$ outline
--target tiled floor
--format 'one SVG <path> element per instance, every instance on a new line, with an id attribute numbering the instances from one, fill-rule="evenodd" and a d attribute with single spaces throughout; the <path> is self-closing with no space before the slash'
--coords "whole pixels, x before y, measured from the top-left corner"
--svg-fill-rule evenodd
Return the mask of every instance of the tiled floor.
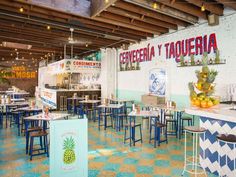
<path id="1" fill-rule="evenodd" d="M 109 128 L 105 131 L 104 130 L 98 131 L 97 127 L 97 123 L 89 122 L 89 128 L 88 132 L 89 138 L 89 177 L 168 177 L 177 177 L 181 176 L 183 167 L 184 155 L 183 156 L 184 146 L 183 139 L 179 140 L 174 137 L 170 137 L 168 145 L 164 143 L 159 147 L 153 149 L 153 144 L 148 143 L 148 129 L 143 129 L 144 142 L 142 144 L 138 142 L 135 147 L 131 147 L 127 144 L 123 145 L 123 138 L 124 132 L 122 131 L 117 133 L 113 129 Z M 17 136 L 16 128 L 4 128 L 0 128 L 0 177 L 36 177 L 43 176 L 41 177 L 49 176 L 49 159 L 44 156 L 39 156 L 30 161 L 28 156 L 25 153 L 25 136 Z M 188 174 L 183 176 L 189 176 Z"/>

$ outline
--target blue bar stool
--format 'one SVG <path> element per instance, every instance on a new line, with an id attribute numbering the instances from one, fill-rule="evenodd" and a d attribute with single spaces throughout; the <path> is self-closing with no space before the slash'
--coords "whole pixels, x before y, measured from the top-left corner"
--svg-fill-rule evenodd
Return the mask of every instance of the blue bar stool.
<path id="1" fill-rule="evenodd" d="M 16 124 L 18 129 L 18 136 L 20 136 L 20 131 L 21 121 L 21 117 L 22 117 L 24 112 L 22 111 L 13 111 L 12 114 L 12 118 L 10 122 L 10 127 L 12 124 Z"/>
<path id="2" fill-rule="evenodd" d="M 3 109 L 4 108 L 0 107 L 0 126 L 4 127 L 3 126 Z"/>
<path id="3" fill-rule="evenodd" d="M 124 124 L 124 119 L 126 115 L 125 114 L 125 108 L 123 105 L 123 107 L 116 109 L 112 109 L 112 115 L 115 121 L 115 129 L 118 131 L 120 131 L 121 127 L 122 129 Z"/>
<path id="4" fill-rule="evenodd" d="M 15 106 L 6 106 L 6 129 L 7 127 L 7 121 L 9 118 L 10 126 L 11 128 L 11 125 L 15 122 L 13 116 L 12 112 L 16 109 L 18 108 Z"/>
<path id="5" fill-rule="evenodd" d="M 135 145 L 135 143 L 139 141 L 141 141 L 142 144 L 142 132 L 141 123 L 136 124 L 135 119 L 134 117 L 134 121 L 132 121 L 132 117 L 130 117 L 130 121 L 126 124 L 124 125 L 125 129 L 124 138 L 124 143 L 125 145 L 126 140 L 130 140 L 130 146 L 131 146 L 133 142 L 134 147 Z M 139 127 L 140 137 L 141 138 L 137 139 L 135 137 L 135 128 L 138 127 Z M 130 136 L 128 137 L 126 137 L 127 133 L 125 132 L 128 130 L 130 129 Z"/>
<path id="6" fill-rule="evenodd" d="M 181 121 L 181 126 L 182 130 L 181 128 L 182 133 L 181 131 L 182 134 L 184 131 L 184 123 L 187 122 L 187 126 L 194 126 L 194 114 L 193 117 L 187 116 L 185 116 L 181 117 L 180 123 Z"/>
<path id="7" fill-rule="evenodd" d="M 168 128 L 167 133 L 168 131 L 168 135 L 175 135 L 177 139 L 178 133 L 178 125 L 176 117 L 176 114 L 171 112 L 165 112 L 164 115 L 164 117 L 166 121 L 166 125 Z"/>
<path id="8" fill-rule="evenodd" d="M 32 132 L 30 135 L 30 150 L 29 154 L 30 156 L 30 160 L 32 160 L 32 157 L 35 156 L 46 154 L 47 156 L 48 157 L 49 157 L 48 146 L 48 142 L 47 137 L 48 133 L 45 131 L 39 131 L 37 132 Z M 36 137 L 40 138 L 40 141 L 42 141 L 41 138 L 43 138 L 43 143 L 40 149 L 33 149 L 34 142 L 34 138 L 38 138 Z M 36 154 L 33 154 L 34 151 L 39 151 L 42 150 L 45 152 L 40 152 Z"/>
<path id="9" fill-rule="evenodd" d="M 192 174 L 196 177 L 198 176 L 196 175 L 205 174 L 203 175 L 207 176 L 205 169 L 202 168 L 199 163 L 198 143 L 199 135 L 203 134 L 203 138 L 205 141 L 205 135 L 206 129 L 194 126 L 186 126 L 184 132 L 185 130 L 185 144 L 184 153 L 185 151 L 184 160 L 184 169 L 182 173 L 182 177 L 183 176 L 185 172 Z M 193 147 L 192 156 L 187 156 L 187 133 L 192 134 L 193 140 Z M 205 151 L 203 151 L 203 158 L 205 158 Z"/>
<path id="10" fill-rule="evenodd" d="M 98 126 L 99 131 L 100 129 L 101 128 L 99 127 L 104 126 L 104 130 L 106 130 L 107 127 L 113 127 L 113 122 L 112 113 L 106 108 L 104 108 L 104 111 L 101 107 L 99 110 Z M 107 125 L 107 121 L 108 117 L 110 117 L 111 123 L 111 125 Z M 102 118 L 103 120 L 103 124 L 101 124 Z"/>
<path id="11" fill-rule="evenodd" d="M 231 177 L 236 176 L 236 160 L 235 156 L 236 152 L 236 135 L 230 134 L 219 134 L 218 136 L 217 134 L 218 148 L 218 165 L 219 163 L 218 170 L 218 175 L 221 177 L 227 176 Z M 228 147 L 232 152 L 232 156 L 228 156 L 225 151 L 222 150 L 222 146 L 228 146 Z M 221 165 L 226 165 L 228 169 L 229 168 L 231 168 L 228 166 L 232 165 L 233 162 L 233 169 L 230 169 L 230 172 L 223 172 Z M 225 159 L 222 158 L 225 156 Z"/>
<path id="12" fill-rule="evenodd" d="M 164 142 L 168 143 L 167 130 L 167 125 L 160 122 L 159 121 L 159 116 L 157 117 L 151 117 L 150 130 L 149 142 L 150 144 L 153 139 L 154 141 L 154 148 L 156 148 L 156 145 L 158 141 L 158 146 L 160 146 L 160 143 Z M 161 129 L 163 133 L 165 138 L 163 139 L 161 139 Z M 152 130 L 154 127 L 154 136 L 152 139 Z"/>

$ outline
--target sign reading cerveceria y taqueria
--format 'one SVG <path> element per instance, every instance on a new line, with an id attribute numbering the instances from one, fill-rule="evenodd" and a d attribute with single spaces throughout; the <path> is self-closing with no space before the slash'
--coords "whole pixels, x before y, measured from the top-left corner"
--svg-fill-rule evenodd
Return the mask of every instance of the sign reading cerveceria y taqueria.
<path id="1" fill-rule="evenodd" d="M 217 48 L 217 44 L 216 35 L 217 34 L 213 33 L 209 35 L 207 35 L 194 37 L 186 39 L 175 41 L 177 42 L 168 42 L 163 44 L 151 45 L 150 44 L 150 43 L 145 47 L 131 50 L 122 52 L 119 55 L 120 64 L 120 68 L 126 70 L 128 66 L 131 70 L 137 69 L 136 70 L 140 69 L 139 64 L 141 62 L 152 61 L 153 58 L 157 56 L 159 57 L 163 56 L 167 59 L 171 59 L 171 58 L 175 59 L 176 63 L 180 61 L 180 56 L 201 55 L 205 52 L 209 53 L 214 52 L 215 52 Z"/>
<path id="2" fill-rule="evenodd" d="M 4 77 L 10 79 L 32 79 L 36 78 L 36 72 L 34 71 L 27 71 L 27 68 L 24 66 L 14 66 L 12 67 L 10 72 L 5 72 L 5 73 Z M 4 74 L 4 71 L 3 72 Z"/>

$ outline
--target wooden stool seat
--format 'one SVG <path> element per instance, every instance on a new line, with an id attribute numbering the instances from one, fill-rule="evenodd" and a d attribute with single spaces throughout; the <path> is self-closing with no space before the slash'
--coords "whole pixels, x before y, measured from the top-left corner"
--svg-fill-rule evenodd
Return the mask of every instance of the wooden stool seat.
<path id="1" fill-rule="evenodd" d="M 169 122 L 176 122 L 176 120 L 175 119 L 171 119 L 167 118 L 166 121 Z"/>
<path id="2" fill-rule="evenodd" d="M 190 117 L 183 117 L 180 119 L 185 120 L 192 120 L 194 118 Z"/>
<path id="3" fill-rule="evenodd" d="M 164 115 L 167 117 L 173 117 L 173 114 L 170 114 L 168 113 Z"/>
<path id="4" fill-rule="evenodd" d="M 31 127 L 30 129 L 29 127 L 27 131 L 29 132 L 38 131 L 42 130 L 42 127 Z"/>
<path id="5" fill-rule="evenodd" d="M 201 127 L 193 126 L 186 126 L 185 129 L 186 130 L 190 132 L 199 133 L 201 133 L 202 131 L 202 133 L 206 131 L 207 130 Z"/>
<path id="6" fill-rule="evenodd" d="M 236 143 L 236 135 L 230 134 L 219 134 L 218 136 L 217 134 L 217 139 L 221 140 L 222 141 L 233 143 Z"/>
<path id="7" fill-rule="evenodd" d="M 159 122 L 155 125 L 158 127 L 166 127 L 166 124 L 160 123 Z"/>
<path id="8" fill-rule="evenodd" d="M 46 131 L 39 131 L 37 132 L 33 132 L 29 135 L 32 137 L 37 137 L 49 135 L 48 134 Z"/>
<path id="9" fill-rule="evenodd" d="M 101 113 L 100 116 L 108 116 L 112 115 L 112 113 Z"/>
<path id="10" fill-rule="evenodd" d="M 132 127 L 140 126 L 142 124 L 138 123 L 140 124 L 134 124 L 134 122 L 131 123 L 131 128 Z M 127 123 L 123 126 L 128 127 L 130 126 L 130 124 L 128 123 Z"/>

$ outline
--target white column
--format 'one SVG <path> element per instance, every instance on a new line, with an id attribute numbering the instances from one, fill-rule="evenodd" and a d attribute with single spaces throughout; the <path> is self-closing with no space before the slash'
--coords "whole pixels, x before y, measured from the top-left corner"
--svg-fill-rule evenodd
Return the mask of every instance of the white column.
<path id="1" fill-rule="evenodd" d="M 105 49 L 101 49 L 101 96 L 104 98 L 111 96 L 109 95 L 111 94 L 115 95 L 117 93 L 115 93 L 117 86 L 117 50 L 113 48 L 107 48 Z"/>

